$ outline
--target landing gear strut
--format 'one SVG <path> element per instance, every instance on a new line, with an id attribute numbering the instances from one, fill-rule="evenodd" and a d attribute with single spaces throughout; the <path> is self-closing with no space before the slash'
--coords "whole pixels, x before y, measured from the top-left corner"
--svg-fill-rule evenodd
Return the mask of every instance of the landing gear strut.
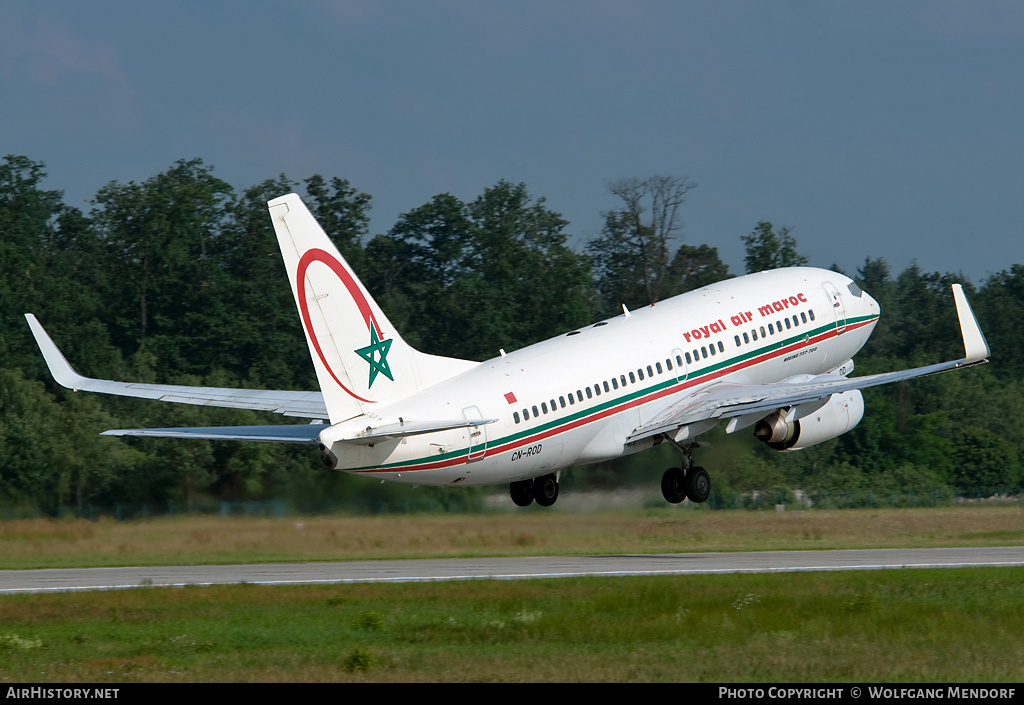
<path id="1" fill-rule="evenodd" d="M 529 479 L 510 483 L 510 496 L 515 504 L 522 507 L 529 506 L 535 499 L 538 505 L 545 507 L 553 505 L 559 496 L 559 486 L 557 474 L 549 474 L 533 479 Z"/>
<path id="2" fill-rule="evenodd" d="M 663 474 L 661 487 L 664 498 L 670 503 L 677 504 L 688 498 L 691 502 L 702 503 L 710 497 L 711 485 L 709 475 L 704 468 L 693 465 L 691 454 L 692 446 L 684 448 L 679 447 L 683 454 L 683 464 L 685 468 L 670 468 Z"/>

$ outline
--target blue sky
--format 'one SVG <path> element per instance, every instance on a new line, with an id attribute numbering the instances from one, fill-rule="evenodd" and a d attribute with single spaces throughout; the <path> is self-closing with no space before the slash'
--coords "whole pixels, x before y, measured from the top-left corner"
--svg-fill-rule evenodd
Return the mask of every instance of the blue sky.
<path id="1" fill-rule="evenodd" d="M 812 264 L 855 271 L 867 257 L 885 257 L 897 273 L 914 261 L 927 271 L 962 271 L 974 284 L 1024 258 L 1024 3 L 1004 1 L 786 2 L 560 0 L 556 2 L 418 1 L 285 2 L 188 0 L 169 2 L 0 0 L 0 150 L 45 162 L 48 188 L 63 189 L 68 203 L 88 210 L 88 200 L 108 181 L 144 180 L 183 158 L 200 157 L 238 190 L 279 174 L 340 176 L 374 197 L 372 232 L 385 232 L 399 215 L 446 191 L 469 201 L 500 179 L 522 182 L 571 222 L 569 230 L 578 246 L 600 233 L 602 211 L 615 206 L 607 181 L 658 174 L 685 176 L 698 184 L 683 212 L 685 243 L 715 245 L 735 273 L 743 270 L 741 238 L 761 219 L 789 227 Z"/>

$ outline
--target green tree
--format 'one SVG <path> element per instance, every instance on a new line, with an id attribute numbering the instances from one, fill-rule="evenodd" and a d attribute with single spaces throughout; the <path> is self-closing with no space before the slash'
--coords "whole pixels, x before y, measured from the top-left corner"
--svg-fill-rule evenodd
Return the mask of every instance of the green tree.
<path id="1" fill-rule="evenodd" d="M 951 480 L 957 492 L 967 496 L 987 497 L 999 493 L 1017 492 L 1020 488 L 1022 475 L 1018 453 L 1014 447 L 996 434 L 986 429 L 969 426 L 958 433 L 953 443 L 956 461 L 951 470 Z"/>
<path id="2" fill-rule="evenodd" d="M 297 313 L 288 275 L 284 267 L 276 235 L 268 213 L 267 202 L 297 189 L 297 185 L 283 174 L 248 188 L 227 204 L 227 216 L 218 239 L 217 260 L 224 273 L 223 284 L 210 297 L 208 315 L 210 322 L 202 333 L 204 344 L 216 358 L 218 365 L 249 386 L 285 389 L 316 389 L 316 379 Z"/>
<path id="3" fill-rule="evenodd" d="M 881 311 L 881 315 L 873 333 L 862 352 L 861 356 L 872 356 L 893 357 L 897 355 L 895 333 L 898 329 L 898 319 L 899 313 L 896 305 L 895 286 L 891 276 L 891 271 L 887 262 L 881 258 L 876 259 L 866 258 L 864 265 L 859 269 L 856 279 L 858 285 L 878 302 Z"/>
<path id="4" fill-rule="evenodd" d="M 364 269 L 363 254 L 363 242 L 368 231 L 372 197 L 354 188 L 348 180 L 332 177 L 329 181 L 318 175 L 313 175 L 305 180 L 306 191 L 308 195 L 307 204 L 314 216 L 344 257 L 358 274 Z"/>
<path id="5" fill-rule="evenodd" d="M 666 296 L 665 286 L 670 275 L 671 243 L 681 235 L 680 211 L 689 193 L 696 185 L 685 177 L 653 176 L 645 179 L 631 178 L 610 183 L 608 189 L 620 202 L 620 206 L 605 213 L 601 236 L 590 243 L 587 248 L 594 260 L 597 278 L 596 287 L 602 298 L 602 309 L 605 315 L 614 315 L 622 304 L 638 307 L 655 303 Z"/>
<path id="6" fill-rule="evenodd" d="M 375 237 L 367 245 L 367 286 L 376 292 L 381 304 L 409 342 L 428 352 L 440 354 L 456 345 L 465 330 L 465 321 L 450 313 L 461 309 L 454 286 L 460 278 L 470 276 L 469 257 L 475 246 L 475 236 L 467 205 L 448 193 L 435 196 L 430 202 L 401 215 L 395 225 L 387 234 Z"/>
<path id="7" fill-rule="evenodd" d="M 492 357 L 500 348 L 514 349 L 551 337 L 589 322 L 590 261 L 567 247 L 566 220 L 546 207 L 544 198 L 532 199 L 524 185 L 500 181 L 470 204 L 468 210 L 473 226 L 473 244 L 463 262 L 472 273 L 460 277 L 452 286 L 455 302 L 454 313 L 463 326 L 459 339 L 451 342 L 457 356 Z M 466 334 L 472 321 L 473 335 Z"/>
<path id="8" fill-rule="evenodd" d="M 664 288 L 666 298 L 720 282 L 731 277 L 727 264 L 721 261 L 717 248 L 703 244 L 698 246 L 682 245 L 677 251 L 670 265 L 668 280 Z"/>
<path id="9" fill-rule="evenodd" d="M 192 334 L 203 326 L 211 296 L 223 274 L 213 257 L 231 188 L 198 159 L 177 161 L 170 169 L 139 184 L 108 183 L 96 196 L 93 218 L 98 234 L 110 251 L 111 280 L 107 298 L 114 311 L 115 340 L 122 350 L 131 351 L 149 346 L 159 355 L 161 368 L 201 374 L 209 369 L 209 359 Z"/>
<path id="10" fill-rule="evenodd" d="M 542 340 L 589 322 L 590 271 L 588 258 L 573 252 L 567 245 L 566 220 L 546 207 L 543 199 L 532 199 L 525 185 L 500 181 L 468 205 L 448 193 L 439 195 L 425 205 L 403 214 L 388 234 L 372 239 L 367 248 L 370 286 L 409 341 L 429 353 L 480 360 L 496 355 L 499 349 L 511 350 Z"/>
<path id="11" fill-rule="evenodd" d="M 797 242 L 790 234 L 792 228 L 782 227 L 778 233 L 770 222 L 760 221 L 752 233 L 741 238 L 746 250 L 745 259 L 745 267 L 748 274 L 777 268 L 806 265 L 808 261 L 806 257 L 799 254 L 796 248 Z"/>
<path id="12" fill-rule="evenodd" d="M 992 275 L 981 288 L 977 297 L 971 299 L 983 330 L 992 351 L 992 366 L 1003 378 L 1018 380 L 1024 378 L 1024 264 L 1013 264 L 1009 268 Z"/>

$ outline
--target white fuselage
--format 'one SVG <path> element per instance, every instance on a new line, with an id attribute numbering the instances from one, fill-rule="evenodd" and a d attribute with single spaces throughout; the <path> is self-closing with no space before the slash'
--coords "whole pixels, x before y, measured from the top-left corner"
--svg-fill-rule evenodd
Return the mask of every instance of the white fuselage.
<path id="1" fill-rule="evenodd" d="M 496 419 L 493 423 L 361 445 L 333 441 L 367 425 L 367 415 L 326 429 L 320 438 L 338 458 L 338 469 L 411 484 L 494 484 L 532 478 L 564 468 L 610 459 L 652 446 L 654 438 L 627 444 L 628 434 L 670 404 L 715 383 L 770 384 L 799 375 L 828 373 L 847 363 L 869 338 L 879 316 L 879 305 L 844 275 L 816 268 L 789 268 L 734 278 L 493 358 L 462 374 L 374 412 L 369 418 L 378 423 L 414 423 L 420 419 Z"/>

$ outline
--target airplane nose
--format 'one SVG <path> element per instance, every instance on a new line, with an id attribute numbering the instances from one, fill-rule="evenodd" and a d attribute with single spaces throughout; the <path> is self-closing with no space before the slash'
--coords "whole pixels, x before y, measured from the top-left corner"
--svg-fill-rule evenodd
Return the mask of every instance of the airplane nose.
<path id="1" fill-rule="evenodd" d="M 864 295 L 865 303 L 867 306 L 869 312 L 874 315 L 878 315 L 880 312 L 880 307 L 877 301 L 871 296 L 865 292 Z"/>

